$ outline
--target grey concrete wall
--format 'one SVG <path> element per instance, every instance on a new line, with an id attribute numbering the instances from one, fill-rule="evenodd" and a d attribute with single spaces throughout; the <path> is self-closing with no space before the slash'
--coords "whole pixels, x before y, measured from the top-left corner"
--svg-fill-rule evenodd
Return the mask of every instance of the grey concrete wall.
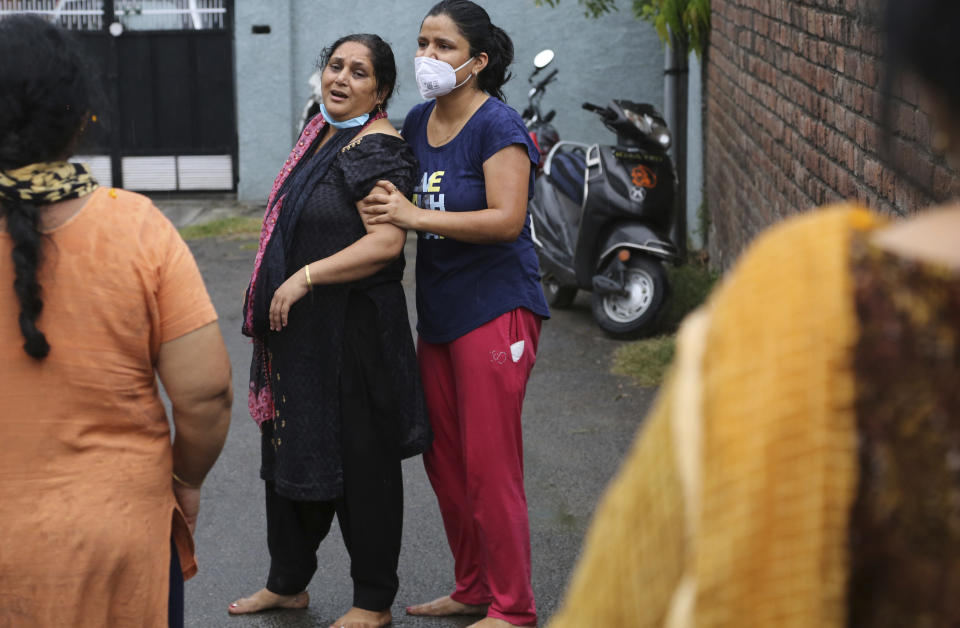
<path id="1" fill-rule="evenodd" d="M 273 179 L 292 142 L 296 123 L 310 92 L 307 82 L 322 48 L 341 35 L 359 31 L 377 33 L 393 45 L 399 69 L 399 87 L 389 107 L 391 119 L 401 120 L 409 108 L 421 101 L 413 78 L 413 59 L 420 22 L 433 3 L 429 0 L 357 0 L 346 5 L 322 0 L 237 0 L 236 41 L 240 178 L 238 194 L 241 201 L 265 202 Z M 613 141 L 613 136 L 592 115 L 579 107 L 584 100 L 603 103 L 615 97 L 650 102 L 663 107 L 663 47 L 651 25 L 634 19 L 625 0 L 620 11 L 595 20 L 584 17 L 582 7 L 574 0 L 563 0 L 557 8 L 535 6 L 533 0 L 490 0 L 483 2 L 494 23 L 506 30 L 515 43 L 514 78 L 504 87 L 508 102 L 519 111 L 524 107 L 533 56 L 542 48 L 553 48 L 557 56 L 551 67 L 559 70 L 557 81 L 550 86 L 543 100 L 544 110 L 557 109 L 554 123 L 562 138 L 578 141 Z M 270 35 L 252 35 L 253 24 L 270 24 Z"/>
<path id="2" fill-rule="evenodd" d="M 238 199 L 247 202 L 265 202 L 278 169 L 288 154 L 291 146 L 290 115 L 292 104 L 292 90 L 291 53 L 292 47 L 291 8 L 289 0 L 274 0 L 267 2 L 252 0 L 236 0 L 235 29 L 236 79 L 239 157 Z M 253 25 L 270 25 L 270 34 L 251 34 Z"/>

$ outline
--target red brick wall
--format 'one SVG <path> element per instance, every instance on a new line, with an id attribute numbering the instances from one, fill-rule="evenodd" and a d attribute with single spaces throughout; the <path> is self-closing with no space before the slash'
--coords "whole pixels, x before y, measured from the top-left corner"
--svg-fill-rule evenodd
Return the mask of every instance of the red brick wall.
<path id="1" fill-rule="evenodd" d="M 917 87 L 906 82 L 896 87 L 892 107 L 893 151 L 920 185 L 914 186 L 885 165 L 880 153 L 880 95 L 882 39 L 868 11 L 874 0 L 712 0 L 712 29 L 706 69 L 705 168 L 706 198 L 711 217 L 710 253 L 713 264 L 727 267 L 761 229 L 787 216 L 842 199 L 856 199 L 879 211 L 894 214 L 910 213 L 936 200 L 960 194 L 960 181 L 929 148 L 931 122 L 920 107 Z"/>

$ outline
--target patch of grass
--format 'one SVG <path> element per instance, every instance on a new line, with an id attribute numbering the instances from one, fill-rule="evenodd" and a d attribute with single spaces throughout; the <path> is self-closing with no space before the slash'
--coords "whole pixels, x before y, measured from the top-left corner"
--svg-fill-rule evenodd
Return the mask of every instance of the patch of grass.
<path id="1" fill-rule="evenodd" d="M 672 333 L 676 331 L 684 317 L 702 304 L 706 299 L 719 275 L 708 269 L 705 264 L 695 262 L 676 267 L 668 267 L 668 278 L 671 288 L 671 292 L 660 316 L 658 325 L 660 333 Z"/>
<path id="2" fill-rule="evenodd" d="M 216 220 L 196 225 L 191 225 L 180 228 L 179 232 L 184 239 L 198 239 L 214 237 L 245 237 L 259 235 L 262 221 L 259 217 L 231 217 Z"/>
<path id="3" fill-rule="evenodd" d="M 672 291 L 658 321 L 659 336 L 643 339 L 622 345 L 615 353 L 612 371 L 616 374 L 628 376 L 638 385 L 652 387 L 660 384 L 673 358 L 675 349 L 675 333 L 684 317 L 702 304 L 709 294 L 719 275 L 711 271 L 702 263 L 692 263 L 679 267 L 668 267 L 668 276 Z"/>
<path id="4" fill-rule="evenodd" d="M 632 378 L 638 385 L 652 387 L 660 384 L 674 355 L 675 347 L 675 339 L 673 335 L 665 335 L 643 339 L 623 345 L 615 351 L 612 372 Z"/>

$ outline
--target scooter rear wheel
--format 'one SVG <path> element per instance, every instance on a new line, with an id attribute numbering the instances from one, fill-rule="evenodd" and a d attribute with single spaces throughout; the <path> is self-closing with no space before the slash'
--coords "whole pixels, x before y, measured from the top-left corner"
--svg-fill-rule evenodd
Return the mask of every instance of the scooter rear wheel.
<path id="1" fill-rule="evenodd" d="M 644 257 L 634 257 L 627 264 L 624 277 L 625 283 L 625 293 L 592 294 L 592 310 L 594 318 L 602 329 L 611 335 L 620 338 L 634 338 L 643 334 L 654 320 L 665 300 L 667 289 L 666 271 L 660 262 Z"/>
<path id="2" fill-rule="evenodd" d="M 561 286 L 552 275 L 544 275 L 542 282 L 545 298 L 550 306 L 557 309 L 564 309 L 569 307 L 573 302 L 577 293 L 577 288 L 573 286 Z"/>

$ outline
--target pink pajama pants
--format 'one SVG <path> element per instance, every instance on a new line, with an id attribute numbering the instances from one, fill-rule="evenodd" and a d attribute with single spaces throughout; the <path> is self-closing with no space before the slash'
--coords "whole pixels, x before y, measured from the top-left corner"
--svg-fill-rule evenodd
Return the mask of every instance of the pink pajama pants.
<path id="1" fill-rule="evenodd" d="M 537 619 L 531 581 L 530 532 L 524 487 L 521 412 L 528 377 L 534 364 L 541 325 L 540 318 L 525 308 L 517 308 L 448 343 L 438 344 L 418 340 L 419 364 L 435 441 L 424 455 L 425 468 L 436 494 L 450 547 L 455 560 L 456 589 L 451 597 L 460 603 L 489 606 L 488 615 L 516 625 L 536 625 Z"/>

